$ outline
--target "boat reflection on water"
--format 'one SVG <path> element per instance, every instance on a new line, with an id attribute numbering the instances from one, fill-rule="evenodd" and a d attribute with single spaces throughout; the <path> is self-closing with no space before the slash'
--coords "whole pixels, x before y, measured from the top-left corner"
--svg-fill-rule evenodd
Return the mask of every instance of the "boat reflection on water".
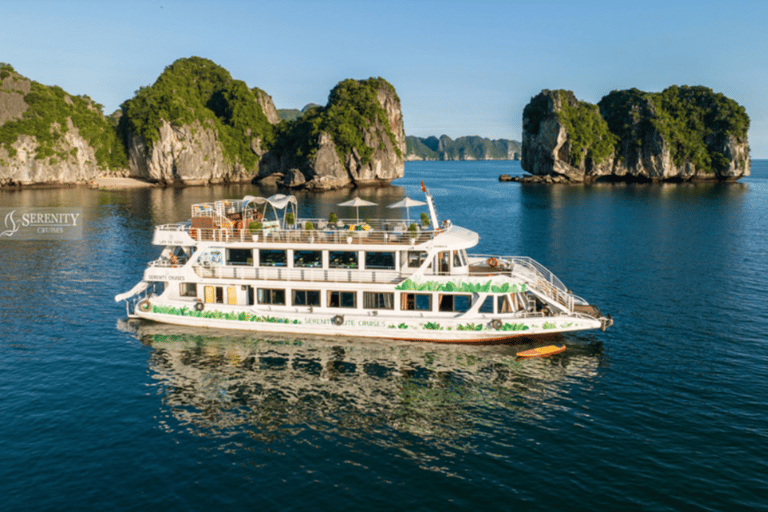
<path id="1" fill-rule="evenodd" d="M 152 378 L 156 381 L 168 421 L 163 423 L 163 428 L 188 430 L 197 435 L 231 438 L 246 434 L 255 440 L 270 444 L 308 429 L 343 437 L 362 437 L 375 430 L 378 441 L 406 433 L 431 442 L 449 443 L 481 429 L 514 430 L 511 421 L 542 423 L 561 405 L 561 397 L 573 386 L 583 386 L 597 375 L 602 347 L 587 336 L 568 339 L 569 350 L 552 358 L 520 361 L 514 355 L 522 346 L 474 346 L 384 342 L 373 339 L 341 339 L 260 337 L 252 333 L 237 334 L 230 331 L 197 330 L 133 320 L 118 327 L 132 329 L 143 344 L 152 348 L 148 364 Z"/>

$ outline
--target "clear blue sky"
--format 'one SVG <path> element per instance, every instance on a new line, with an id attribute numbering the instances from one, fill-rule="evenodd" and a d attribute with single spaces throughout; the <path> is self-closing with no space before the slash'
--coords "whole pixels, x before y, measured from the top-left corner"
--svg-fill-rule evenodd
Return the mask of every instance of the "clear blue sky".
<path id="1" fill-rule="evenodd" d="M 151 85 L 167 65 L 179 58 L 193 56 L 207 57 L 228 70 L 233 77 L 269 92 L 278 108 L 300 108 L 311 102 L 325 105 L 330 88 L 345 78 L 383 77 L 394 85 L 401 100 L 407 134 L 421 136 L 446 134 L 454 138 L 467 134 L 520 140 L 522 109 L 541 89 L 570 89 L 580 99 L 595 103 L 610 90 L 632 88 L 658 92 L 670 85 L 704 85 L 743 104 L 751 118 L 750 141 L 753 158 L 768 158 L 768 2 L 662 1 L 606 2 L 540 1 L 297 1 L 175 0 L 137 1 L 71 1 L 1 0 L 0 5 L 0 61 L 12 64 L 19 73 L 43 84 L 58 85 L 72 94 L 87 94 L 111 113 L 141 86 Z"/>

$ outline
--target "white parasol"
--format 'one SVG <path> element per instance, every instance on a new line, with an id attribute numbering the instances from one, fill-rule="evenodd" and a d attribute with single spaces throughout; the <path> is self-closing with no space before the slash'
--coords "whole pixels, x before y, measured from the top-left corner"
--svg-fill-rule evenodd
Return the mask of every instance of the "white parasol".
<path id="1" fill-rule="evenodd" d="M 388 206 L 388 208 L 406 208 L 407 212 L 407 221 L 409 225 L 410 223 L 409 207 L 413 206 L 421 206 L 427 204 L 424 202 L 412 199 L 406 196 L 404 199 Z"/>
<path id="2" fill-rule="evenodd" d="M 374 206 L 378 204 L 356 197 L 355 198 L 346 202 L 338 203 L 338 206 L 352 207 L 356 207 L 356 221 L 359 225 L 359 206 Z"/>

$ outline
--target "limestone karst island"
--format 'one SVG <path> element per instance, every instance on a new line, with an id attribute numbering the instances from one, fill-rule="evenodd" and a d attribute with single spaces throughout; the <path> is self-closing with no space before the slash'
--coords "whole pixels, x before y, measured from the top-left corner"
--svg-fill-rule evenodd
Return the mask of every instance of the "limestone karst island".
<path id="1" fill-rule="evenodd" d="M 286 186 L 321 190 L 356 185 L 386 183 L 404 175 L 405 138 L 400 101 L 392 85 L 382 78 L 342 81 L 331 90 L 327 105 L 311 108 L 296 120 L 280 120 L 270 96 L 258 88 L 251 88 L 208 59 L 193 57 L 178 60 L 166 68 L 153 85 L 141 88 L 111 116 L 103 116 L 102 107 L 86 96 L 70 95 L 60 88 L 42 85 L 18 74 L 9 64 L 0 64 L 0 186 L 50 185 L 85 183 L 104 174 L 127 175 L 162 184 L 200 184 L 272 179 Z"/>
<path id="2" fill-rule="evenodd" d="M 741 105 L 704 87 L 673 86 L 660 93 L 646 93 L 635 89 L 611 92 L 596 105 L 580 101 L 569 90 L 543 91 L 524 108 L 522 142 L 474 137 L 405 137 L 400 101 L 393 86 L 382 78 L 340 81 L 330 92 L 327 105 L 312 105 L 281 118 L 270 96 L 259 88 L 251 88 L 212 61 L 198 57 L 180 59 L 169 65 L 151 86 L 142 87 L 112 115 L 103 115 L 103 107 L 86 96 L 71 95 L 59 87 L 42 85 L 17 73 L 11 65 L 0 63 L 0 187 L 82 185 L 104 176 L 130 177 L 163 185 L 198 185 L 229 182 L 270 182 L 284 187 L 317 190 L 384 184 L 404 175 L 405 160 L 462 160 L 521 159 L 521 168 L 531 174 L 520 181 L 581 183 L 604 179 L 642 181 L 736 180 L 749 174 L 748 116 Z"/>
<path id="3" fill-rule="evenodd" d="M 634 89 L 611 92 L 594 105 L 577 99 L 571 91 L 545 89 L 524 108 L 521 167 L 532 176 L 523 177 L 522 181 L 555 182 L 588 182 L 600 179 L 630 181 L 732 181 L 749 175 L 750 163 L 748 137 L 749 119 L 744 108 L 732 100 L 705 87 L 672 86 L 659 93 L 648 93 Z"/>

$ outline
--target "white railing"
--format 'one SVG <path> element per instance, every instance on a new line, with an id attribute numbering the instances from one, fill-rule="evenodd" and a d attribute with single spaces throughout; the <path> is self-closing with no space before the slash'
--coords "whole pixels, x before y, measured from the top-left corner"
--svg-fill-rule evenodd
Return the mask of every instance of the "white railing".
<path id="1" fill-rule="evenodd" d="M 189 260 L 186 258 L 179 258 L 175 263 L 170 259 L 162 257 L 148 263 L 148 267 L 176 268 L 182 267 Z"/>
<path id="2" fill-rule="evenodd" d="M 194 265 L 193 269 L 197 275 L 203 278 L 290 281 L 326 283 L 324 282 L 349 283 L 376 283 L 391 284 L 400 282 L 413 275 L 394 270 L 327 269 L 307 268 L 264 267 L 240 266 L 210 266 Z"/>
<path id="3" fill-rule="evenodd" d="M 167 224 L 155 226 L 155 229 L 161 231 L 189 231 L 191 224 L 190 222 L 185 222 L 181 223 Z"/>
<path id="4" fill-rule="evenodd" d="M 499 265 L 490 269 L 489 273 L 509 273 L 513 272 L 528 284 L 546 297 L 559 304 L 572 313 L 576 299 L 584 301 L 571 294 L 557 276 L 530 257 L 522 256 L 502 256 L 469 254 L 468 258 L 487 262 L 495 258 Z"/>
<path id="5" fill-rule="evenodd" d="M 249 242 L 254 241 L 254 235 L 258 237 L 258 243 L 305 243 L 350 245 L 359 244 L 407 245 L 420 244 L 430 241 L 437 235 L 434 231 L 426 230 L 415 233 L 394 229 L 378 229 L 373 225 L 370 230 L 358 229 L 352 230 L 345 228 L 327 226 L 321 229 L 264 229 L 252 232 L 249 228 L 240 229 L 218 228 L 189 228 L 189 235 L 196 240 L 211 241 L 224 243 Z M 383 227 L 391 227 L 384 221 L 380 221 Z M 301 222 L 305 225 L 309 221 L 304 218 Z"/>

